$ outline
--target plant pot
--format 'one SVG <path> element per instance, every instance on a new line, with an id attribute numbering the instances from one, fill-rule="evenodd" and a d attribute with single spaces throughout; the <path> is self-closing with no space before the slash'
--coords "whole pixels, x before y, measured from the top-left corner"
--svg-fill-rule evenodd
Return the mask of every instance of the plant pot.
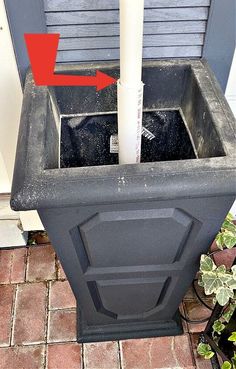
<path id="1" fill-rule="evenodd" d="M 231 269 L 232 265 L 233 266 L 235 258 L 236 258 L 236 247 L 229 249 L 219 250 L 217 247 L 217 252 L 215 252 L 212 256 L 214 262 L 217 266 L 224 265 L 225 265 L 227 269 Z"/>
<path id="2" fill-rule="evenodd" d="M 84 342 L 180 334 L 182 329 L 178 308 L 198 269 L 200 255 L 206 252 L 219 229 L 234 200 L 235 166 L 233 132 L 234 119 L 213 75 L 204 61 L 146 61 L 143 70 L 143 80 L 145 84 L 144 109 L 144 123 L 154 120 L 151 129 L 156 127 L 156 141 L 143 143 L 142 153 L 143 163 L 135 165 L 116 165 L 117 155 L 109 152 L 110 135 L 116 133 L 117 90 L 115 85 L 96 93 L 93 88 L 81 87 L 35 87 L 30 72 L 27 76 L 17 151 L 11 203 L 14 210 L 37 209 L 61 262 L 78 302 L 78 342 Z M 117 78 L 119 74 L 118 65 L 108 63 L 96 65 L 58 66 L 58 72 L 92 75 L 99 69 Z"/>

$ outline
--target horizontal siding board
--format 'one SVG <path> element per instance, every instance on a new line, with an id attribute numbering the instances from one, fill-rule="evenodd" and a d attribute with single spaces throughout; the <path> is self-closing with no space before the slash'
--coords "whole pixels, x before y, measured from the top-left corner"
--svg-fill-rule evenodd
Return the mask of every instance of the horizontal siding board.
<path id="1" fill-rule="evenodd" d="M 100 1 L 94 0 L 44 0 L 45 11 L 65 11 L 69 10 L 73 11 L 86 10 L 111 10 L 118 9 L 119 5 L 119 0 L 98 0 Z M 146 8 L 154 8 L 181 7 L 204 6 L 210 6 L 210 0 L 145 0 L 145 4 Z"/>
<path id="2" fill-rule="evenodd" d="M 47 28 L 49 33 L 60 33 L 61 37 L 86 37 L 119 36 L 119 24 L 115 24 L 111 25 L 107 24 L 97 24 L 95 25 L 83 25 L 73 26 L 69 25 L 63 26 L 50 26 Z M 159 34 L 167 34 L 194 33 L 205 33 L 206 29 L 206 21 L 182 21 L 178 22 L 162 22 L 144 23 L 144 35 Z"/>
<path id="3" fill-rule="evenodd" d="M 119 49 L 98 49 L 96 50 L 81 50 L 63 51 L 59 51 L 57 57 L 57 62 L 78 62 L 89 61 L 112 60 L 119 60 Z M 172 47 L 162 47 L 148 48 L 144 48 L 144 53 L 143 57 L 148 59 L 153 58 L 183 57 L 200 57 L 202 53 L 202 46 L 174 46 Z"/>
<path id="4" fill-rule="evenodd" d="M 78 24 L 115 23 L 119 23 L 119 10 L 108 10 L 106 11 L 98 11 L 62 12 L 46 13 L 46 19 L 47 25 L 67 25 Z M 208 20 L 209 7 L 194 7 L 192 8 L 174 8 L 152 9 L 145 9 L 145 22 L 162 22 L 171 21 L 194 20 Z"/>
<path id="5" fill-rule="evenodd" d="M 181 34 L 179 35 L 173 34 L 165 35 L 144 35 L 144 46 L 148 47 L 171 46 L 178 46 L 182 45 L 189 46 L 203 45 L 204 39 L 204 34 Z M 61 39 L 59 45 L 59 51 L 67 50 L 84 49 L 115 48 L 119 48 L 119 36 L 115 36 L 113 37 L 103 37 L 81 38 L 75 38 Z"/>

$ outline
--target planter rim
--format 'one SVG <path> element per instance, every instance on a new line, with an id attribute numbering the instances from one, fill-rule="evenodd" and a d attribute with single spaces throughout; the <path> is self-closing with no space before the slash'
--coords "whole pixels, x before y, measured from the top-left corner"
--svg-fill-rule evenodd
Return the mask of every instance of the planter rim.
<path id="1" fill-rule="evenodd" d="M 176 198 L 220 196 L 234 196 L 236 191 L 235 136 L 235 119 L 222 93 L 218 83 L 205 60 L 190 60 L 149 61 L 144 62 L 144 67 L 153 67 L 186 66 L 190 67 L 200 87 L 204 85 L 204 98 L 210 107 L 215 106 L 211 112 L 214 120 L 218 123 L 217 127 L 218 133 L 223 143 L 226 156 L 201 159 L 135 164 L 61 169 L 45 169 L 44 162 L 44 141 L 48 96 L 48 87 L 35 87 L 31 71 L 28 72 L 26 81 L 19 134 L 12 190 L 11 205 L 14 210 L 24 210 L 107 203 L 161 200 Z M 57 72 L 104 69 L 107 71 L 119 68 L 117 63 L 98 63 L 100 64 L 60 65 L 56 68 Z"/>

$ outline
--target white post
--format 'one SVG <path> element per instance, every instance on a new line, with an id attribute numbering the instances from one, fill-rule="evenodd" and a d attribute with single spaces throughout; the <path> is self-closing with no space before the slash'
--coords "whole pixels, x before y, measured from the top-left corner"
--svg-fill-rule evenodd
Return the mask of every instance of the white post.
<path id="1" fill-rule="evenodd" d="M 143 105 L 143 93 L 142 72 L 143 29 L 144 13 L 144 0 L 120 0 L 120 79 L 118 82 L 118 126 L 119 148 L 119 164 L 126 164 L 139 163 L 141 158 L 142 115 Z"/>

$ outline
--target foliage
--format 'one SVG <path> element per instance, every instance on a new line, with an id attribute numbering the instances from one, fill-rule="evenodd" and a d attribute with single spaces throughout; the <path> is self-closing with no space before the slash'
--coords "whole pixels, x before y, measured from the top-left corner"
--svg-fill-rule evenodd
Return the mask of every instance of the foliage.
<path id="1" fill-rule="evenodd" d="M 228 271 L 225 265 L 217 266 L 212 259 L 211 255 L 202 255 L 200 263 L 200 272 L 199 285 L 203 287 L 206 295 L 212 295 L 217 302 L 223 307 L 225 306 L 225 309 L 219 319 L 215 321 L 212 327 L 212 337 L 216 344 L 218 344 L 220 338 L 231 318 L 236 306 L 236 264 L 230 269 Z M 223 250 L 224 248 L 231 249 L 236 245 L 236 227 L 233 221 L 233 217 L 230 213 L 225 220 L 219 233 L 216 238 L 216 243 L 219 249 Z M 215 355 L 209 344 L 199 343 L 197 352 L 206 359 L 210 359 Z M 236 369 L 236 351 L 230 363 L 227 361 L 222 364 L 222 369 Z M 228 339 L 231 342 L 236 346 L 236 332 L 233 332 Z"/>
<path id="2" fill-rule="evenodd" d="M 206 295 L 210 295 L 215 294 L 216 300 L 221 306 L 225 306 L 230 300 L 234 298 L 234 291 L 236 288 L 236 266 L 234 266 L 228 271 L 224 265 L 217 267 L 209 255 L 201 255 L 200 270 L 201 275 L 200 282 L 201 286 L 204 287 L 205 293 Z"/>
<path id="3" fill-rule="evenodd" d="M 200 343 L 197 348 L 197 351 L 199 355 L 204 357 L 206 359 L 210 359 L 214 356 L 214 352 L 212 350 L 210 345 L 208 345 L 210 344 Z"/>
<path id="4" fill-rule="evenodd" d="M 236 244 L 236 227 L 234 223 L 233 222 L 233 218 L 232 214 L 228 214 L 228 215 L 223 224 L 221 230 L 216 237 L 216 243 L 219 249 L 223 250 L 224 246 L 225 247 L 229 249 L 233 248 Z"/>

